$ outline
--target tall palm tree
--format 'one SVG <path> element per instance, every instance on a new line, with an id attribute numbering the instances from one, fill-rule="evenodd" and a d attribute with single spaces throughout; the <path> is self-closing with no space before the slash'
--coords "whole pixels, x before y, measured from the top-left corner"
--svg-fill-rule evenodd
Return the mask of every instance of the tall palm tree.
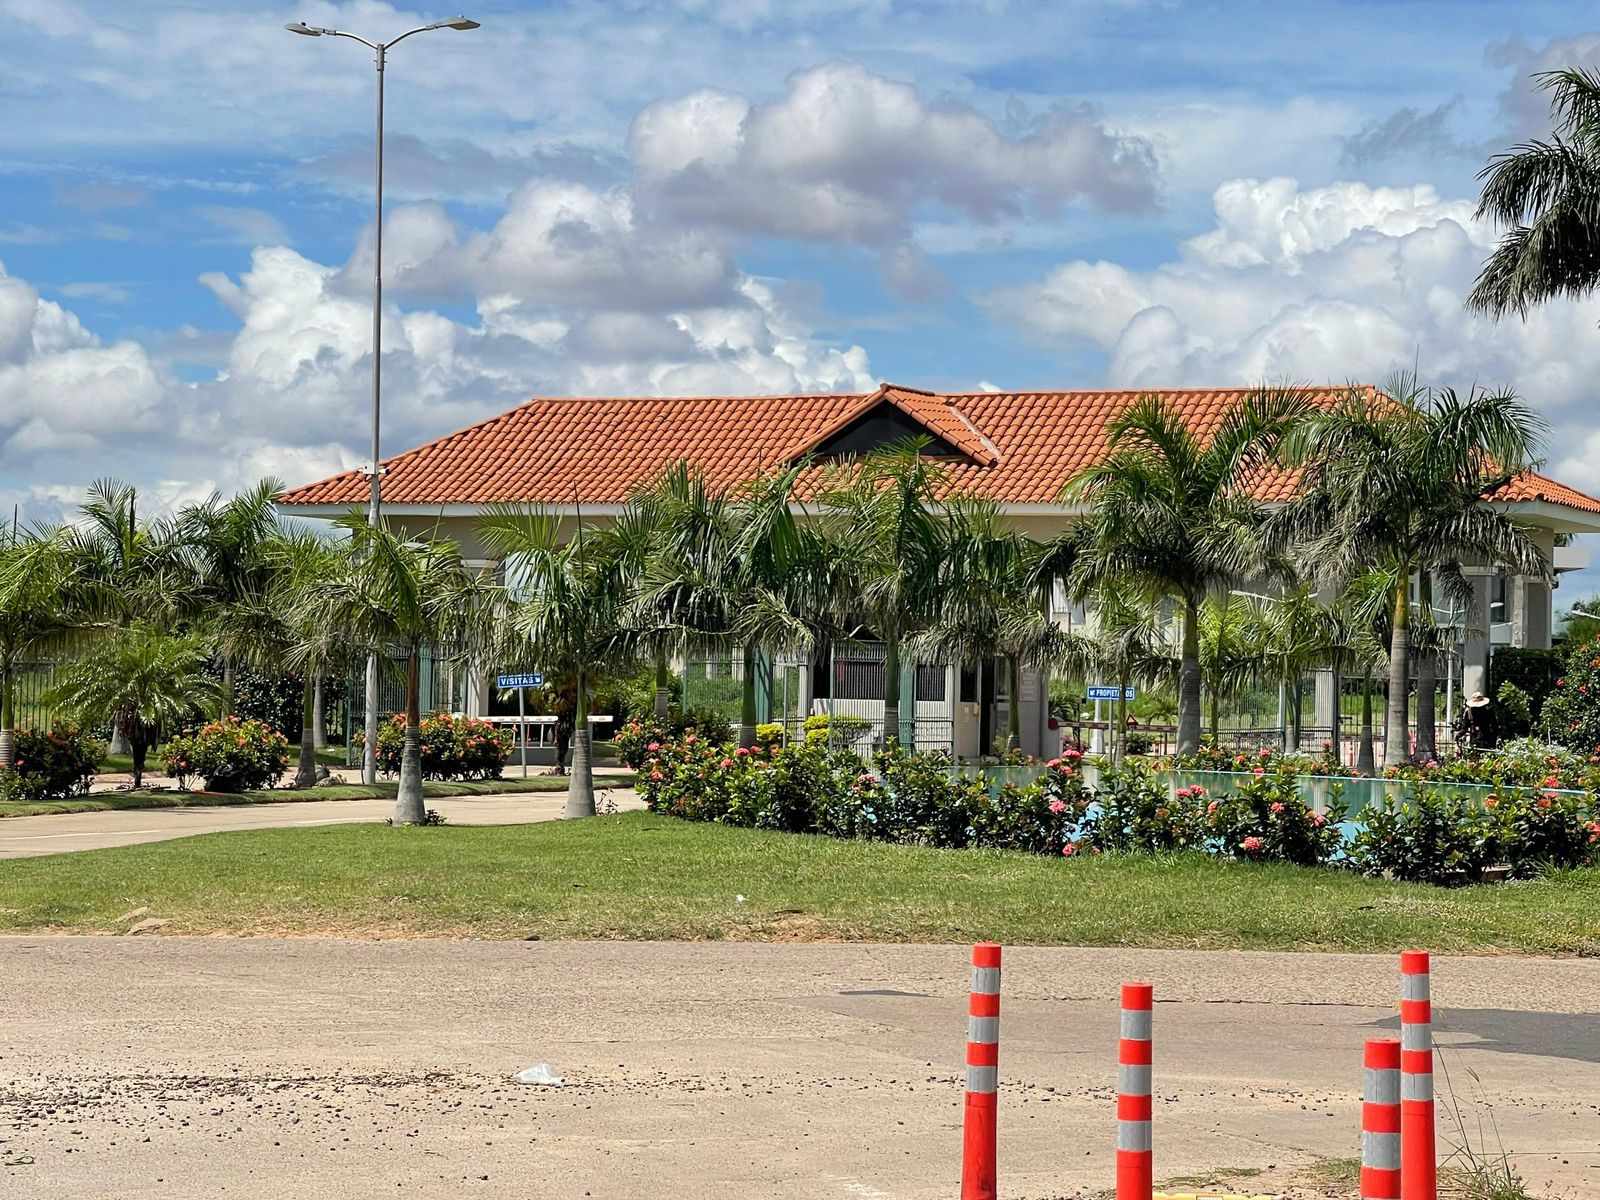
<path id="1" fill-rule="evenodd" d="M 236 610 L 243 608 L 249 617 L 259 610 L 260 600 L 270 585 L 269 545 L 280 532 L 275 501 L 283 489 L 281 481 L 268 477 L 226 501 L 219 493 L 179 509 L 173 530 L 190 554 L 195 569 L 197 597 L 203 606 L 204 623 L 213 630 L 222 663 L 222 716 L 232 715 L 234 706 L 234 674 L 237 658 L 249 653 L 249 640 L 257 627 L 252 620 L 238 620 Z"/>
<path id="2" fill-rule="evenodd" d="M 946 549 L 936 590 L 935 617 L 931 626 L 909 643 L 920 660 L 971 664 L 997 658 L 1005 662 L 1009 697 L 1007 747 L 1019 745 L 1021 677 L 1024 667 L 1040 666 L 1056 655 L 1057 629 L 1048 619 L 1048 605 L 1056 567 L 1045 559 L 1051 550 L 1006 525 L 996 502 L 955 496 L 946 502 Z"/>
<path id="3" fill-rule="evenodd" d="M 1523 317 L 1534 305 L 1560 297 L 1581 298 L 1591 294 L 1600 282 L 1600 130 L 1600 74 L 1579 67 L 1536 74 L 1538 85 L 1549 93 L 1555 129 L 1548 139 L 1534 139 L 1492 157 L 1478 175 L 1483 184 L 1477 216 L 1494 220 L 1506 230 L 1484 264 L 1467 302 L 1469 307 L 1498 319 L 1511 311 Z"/>
<path id="4" fill-rule="evenodd" d="M 346 645 L 377 653 L 385 661 L 397 653 L 403 665 L 405 729 L 394 818 L 395 825 L 424 822 L 420 749 L 420 670 L 424 653 L 432 653 L 436 659 L 469 659 L 482 650 L 493 627 L 496 584 L 464 564 L 456 543 L 440 538 L 411 540 L 384 524 L 368 525 L 363 514 L 353 514 L 337 523 L 349 533 L 328 574 L 306 589 L 304 618 L 316 638 L 334 630 Z M 310 657 L 306 642 L 302 641 L 299 655 Z"/>
<path id="5" fill-rule="evenodd" d="M 1342 583 L 1378 568 L 1392 579 L 1384 765 L 1402 762 L 1410 755 L 1408 729 L 1412 615 L 1411 580 L 1425 570 L 1451 592 L 1462 596 L 1468 589 L 1459 569 L 1464 562 L 1500 563 L 1522 574 L 1549 577 L 1550 568 L 1525 530 L 1488 499 L 1527 467 L 1541 422 L 1512 392 L 1475 389 L 1463 398 L 1450 389 L 1420 388 L 1411 376 L 1400 376 L 1390 388 L 1391 395 L 1355 388 L 1307 421 L 1285 447 L 1288 460 L 1304 469 L 1301 493 L 1273 516 L 1272 540 L 1298 540 L 1301 560 L 1321 578 Z"/>
<path id="6" fill-rule="evenodd" d="M 594 680 L 604 671 L 620 669 L 626 663 L 628 636 L 623 622 L 628 586 L 627 563 L 615 553 L 615 544 L 584 530 L 581 519 L 570 537 L 563 519 L 542 509 L 506 505 L 493 507 L 479 523 L 480 536 L 505 562 L 507 583 L 504 608 L 510 609 L 498 623 L 498 660 L 508 665 L 536 667 L 553 677 L 572 678 L 575 688 L 571 775 L 565 814 L 568 818 L 595 814 L 589 705 Z"/>
<path id="7" fill-rule="evenodd" d="M 256 654 L 265 654 L 263 666 L 286 667 L 301 673 L 302 702 L 299 756 L 294 787 L 312 787 L 317 779 L 318 685 L 331 669 L 349 658 L 343 631 L 332 622 L 324 621 L 318 599 L 323 580 L 336 576 L 342 566 L 340 547 L 308 531 L 285 529 L 260 547 L 269 577 L 263 603 L 257 610 L 252 599 L 259 594 L 253 590 L 234 601 L 246 614 L 254 608 L 259 632 L 250 645 Z"/>
<path id="8" fill-rule="evenodd" d="M 1067 482 L 1062 499 L 1090 506 L 1084 570 L 1094 580 L 1121 581 L 1176 597 L 1182 610 L 1181 654 L 1178 684 L 1178 752 L 1191 753 L 1199 746 L 1201 726 L 1200 607 L 1206 596 L 1257 568 L 1261 552 L 1256 537 L 1265 509 L 1250 487 L 1289 430 L 1310 408 L 1304 391 L 1262 387 L 1229 410 L 1208 440 L 1187 427 L 1180 412 L 1155 394 L 1142 397 L 1106 426 L 1110 454 Z"/>
<path id="9" fill-rule="evenodd" d="M 1090 591 L 1081 590 L 1084 578 L 1080 575 L 1078 597 L 1092 599 L 1093 619 L 1087 631 L 1068 634 L 1057 641 L 1053 664 L 1069 672 L 1094 671 L 1101 679 L 1109 679 L 1119 688 L 1110 751 L 1113 766 L 1120 766 L 1125 756 L 1127 728 L 1127 692 L 1136 683 L 1152 684 L 1173 677 L 1177 664 L 1173 658 L 1159 598 L 1115 583 L 1101 582 Z"/>
<path id="10" fill-rule="evenodd" d="M 83 561 L 72 553 L 71 539 L 66 530 L 42 528 L 21 532 L 14 527 L 0 532 L 0 770 L 15 764 L 16 720 L 14 697 L 18 665 L 67 644 L 78 627 L 91 581 L 85 577 Z"/>
<path id="11" fill-rule="evenodd" d="M 927 439 L 908 439 L 845 465 L 823 491 L 822 500 L 829 512 L 828 527 L 850 578 L 848 609 L 884 647 L 884 742 L 900 740 L 901 665 L 908 643 L 931 626 L 938 615 L 938 583 L 947 554 L 947 527 L 935 499 L 948 482 L 946 470 L 923 454 Z"/>
<path id="12" fill-rule="evenodd" d="M 1395 581 L 1391 573 L 1380 569 L 1366 572 L 1349 581 L 1339 595 L 1333 608 L 1336 637 L 1335 662 L 1343 672 L 1359 672 L 1361 691 L 1360 724 L 1356 767 L 1363 775 L 1375 774 L 1373 693 L 1375 676 L 1386 669 L 1391 630 L 1389 625 Z M 1339 742 L 1336 728 L 1335 745 Z"/>
<path id="13" fill-rule="evenodd" d="M 141 787 L 148 751 L 161 731 L 176 728 L 216 702 L 220 687 L 206 672 L 206 646 L 194 635 L 172 636 L 143 623 L 115 629 L 92 653 L 76 660 L 47 695 L 47 702 L 60 707 L 85 724 L 110 723 L 124 734 L 131 749 L 133 786 Z"/>

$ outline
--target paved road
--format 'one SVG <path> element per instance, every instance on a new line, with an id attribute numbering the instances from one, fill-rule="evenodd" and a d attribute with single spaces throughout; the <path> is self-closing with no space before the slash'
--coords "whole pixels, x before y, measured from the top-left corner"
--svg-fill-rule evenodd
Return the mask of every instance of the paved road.
<path id="1" fill-rule="evenodd" d="M 35 856 L 150 842 L 210 833 L 250 829 L 380 822 L 392 815 L 393 800 L 302 801 L 277 804 L 129 810 L 0 819 L 0 859 Z M 426 805 L 441 812 L 450 823 L 464 825 L 520 824 L 559 818 L 566 801 L 566 792 L 489 795 L 429 800 Z M 607 794 L 620 810 L 642 807 L 632 789 L 610 788 Z"/>
<path id="2" fill-rule="evenodd" d="M 112 1196 L 140 1200 L 248 1195 L 259 1200 L 382 1197 L 811 1199 L 946 1200 L 957 1176 L 966 975 L 963 947 L 32 937 L 0 941 L 0 1195 L 43 1199 Z M 1002 1039 L 1002 1190 L 1009 1200 L 1093 1195 L 1111 1184 L 1116 984 L 1133 976 L 1156 982 L 1157 1177 L 1260 1170 L 1240 1185 L 1315 1195 L 1291 1184 L 1316 1157 L 1356 1153 L 1361 1040 L 1393 1026 L 1396 963 L 1388 957 L 1008 949 Z M 1544 1196 L 1600 1195 L 1600 965 L 1584 961 L 1458 959 L 1435 964 L 1442 1058 L 1474 1129 L 1490 1096 L 1500 1137 Z M 510 1074 L 543 1060 L 568 1081 L 558 1090 L 515 1086 Z"/>

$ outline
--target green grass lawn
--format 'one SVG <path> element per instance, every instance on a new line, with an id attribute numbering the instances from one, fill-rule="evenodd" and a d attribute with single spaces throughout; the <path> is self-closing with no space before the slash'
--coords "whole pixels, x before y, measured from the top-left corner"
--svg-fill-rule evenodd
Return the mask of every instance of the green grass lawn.
<path id="1" fill-rule="evenodd" d="M 391 781 L 372 785 L 331 783 L 304 789 L 281 788 L 253 790 L 235 794 L 198 791 L 137 791 L 96 793 L 57 801 L 27 802 L 0 801 L 0 818 L 65 813 L 222 805 L 246 805 L 395 797 L 397 784 Z M 563 777 L 541 775 L 486 781 L 449 782 L 431 781 L 424 783 L 424 796 L 430 799 L 477 795 L 566 791 L 567 779 Z M 632 775 L 597 777 L 597 787 L 632 786 Z"/>
<path id="2" fill-rule="evenodd" d="M 1389 951 L 1416 944 L 1444 951 L 1600 954 L 1600 871 L 1574 872 L 1531 883 L 1448 890 L 1376 881 L 1332 871 L 1216 862 L 1198 857 L 1059 860 L 1005 852 L 932 850 L 692 824 L 644 813 L 513 827 L 390 828 L 376 825 L 229 833 L 125 848 L 0 862 L 0 930 L 114 931 L 119 914 L 147 906 L 169 933 L 463 935 L 498 938 L 801 939 L 961 942 L 988 937 L 1006 942 L 1171 947 Z"/>

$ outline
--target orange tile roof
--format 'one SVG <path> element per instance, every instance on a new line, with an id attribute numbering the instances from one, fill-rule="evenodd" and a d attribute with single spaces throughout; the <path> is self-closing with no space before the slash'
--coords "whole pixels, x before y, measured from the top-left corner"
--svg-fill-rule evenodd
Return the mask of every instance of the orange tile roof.
<path id="1" fill-rule="evenodd" d="M 394 505 L 471 505 L 498 502 L 611 504 L 623 502 L 631 489 L 681 458 L 698 465 L 715 488 L 733 486 L 761 470 L 794 461 L 878 405 L 889 403 L 963 453 L 950 467 L 952 487 L 1008 504 L 1053 504 L 1067 479 L 1105 456 L 1107 422 L 1148 391 L 989 392 L 940 394 L 887 384 L 872 392 L 853 394 L 670 398 L 542 398 L 386 460 L 382 496 Z M 1181 409 L 1193 432 L 1205 438 L 1251 389 L 1163 390 L 1158 394 Z M 288 491 L 281 500 L 287 506 L 352 506 L 366 503 L 366 476 L 351 471 Z M 1600 515 L 1600 501 L 1530 472 L 1495 494 L 1501 500 L 1540 500 Z M 1258 493 L 1268 500 L 1286 499 L 1296 485 L 1293 473 L 1275 471 L 1263 479 Z"/>

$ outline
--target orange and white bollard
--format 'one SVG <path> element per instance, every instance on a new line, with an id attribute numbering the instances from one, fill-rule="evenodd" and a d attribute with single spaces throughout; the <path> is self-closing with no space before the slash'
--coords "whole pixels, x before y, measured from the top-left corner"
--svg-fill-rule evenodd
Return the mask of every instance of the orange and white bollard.
<path id="1" fill-rule="evenodd" d="M 1118 1123 L 1116 1166 L 1116 1200 L 1150 1200 L 1153 1191 L 1152 1112 L 1152 1043 L 1153 987 L 1147 983 L 1124 983 L 1121 993 L 1121 1023 L 1118 1060 L 1119 1064 L 1117 1109 Z"/>
<path id="2" fill-rule="evenodd" d="M 1362 1116 L 1362 1151 L 1360 1185 L 1360 1200 L 1401 1200 L 1401 1041 L 1391 1038 L 1367 1040 L 1364 1050 L 1364 1084 Z"/>
<path id="3" fill-rule="evenodd" d="M 967 1075 L 964 1117 L 963 1156 L 961 1200 L 995 1200 L 997 1193 L 997 1082 L 1001 968 L 1001 945 L 981 942 L 972 949 L 967 1048 L 966 1053 Z"/>
<path id="4" fill-rule="evenodd" d="M 1401 1182 L 1401 1200 L 1437 1200 L 1437 1169 L 1429 954 L 1422 951 L 1407 951 L 1401 955 Z"/>

